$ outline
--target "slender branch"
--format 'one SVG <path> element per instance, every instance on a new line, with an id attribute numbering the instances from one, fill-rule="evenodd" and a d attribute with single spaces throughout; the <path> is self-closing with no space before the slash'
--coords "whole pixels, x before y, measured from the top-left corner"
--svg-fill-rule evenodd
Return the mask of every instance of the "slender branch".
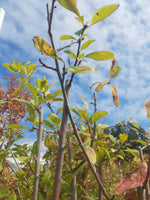
<path id="1" fill-rule="evenodd" d="M 38 192 L 39 178 L 39 173 L 40 159 L 41 147 L 42 137 L 43 121 L 43 108 L 41 107 L 40 106 L 38 110 L 39 112 L 39 122 L 38 137 L 38 141 L 37 139 L 38 144 L 38 148 L 35 160 L 35 165 L 34 180 L 33 196 L 33 200 L 37 200 L 38 196 Z"/>
<path id="2" fill-rule="evenodd" d="M 40 58 L 39 61 L 42 65 L 42 67 L 43 67 L 56 71 L 56 69 L 45 64 L 45 62 L 44 64 Z"/>
<path id="3" fill-rule="evenodd" d="M 97 112 L 97 93 L 95 90 L 94 95 L 94 113 Z M 96 127 L 96 123 L 95 121 L 94 125 L 92 137 L 91 144 L 90 146 L 92 147 L 95 139 L 95 131 Z"/>
<path id="4" fill-rule="evenodd" d="M 66 48 L 70 47 L 74 44 L 78 43 L 78 41 L 72 41 L 71 43 L 65 46 L 58 49 L 57 48 L 57 52 L 65 49 Z"/>
<path id="5" fill-rule="evenodd" d="M 46 104 L 53 114 L 54 113 L 55 113 L 51 106 L 50 102 L 47 102 Z"/>
<path id="6" fill-rule="evenodd" d="M 26 187 L 29 188 L 30 188 L 30 184 L 29 186 L 28 182 L 27 180 L 26 185 L 22 180 L 22 178 L 21 180 L 20 177 L 18 175 L 11 165 L 10 163 L 9 165 L 9 161 L 8 163 L 5 159 L 5 161 L 8 165 L 12 171 L 16 176 L 19 180 L 20 179 L 21 182 L 25 187 L 26 189 Z M 26 180 L 25 179 L 25 181 L 26 181 Z"/>
<path id="7" fill-rule="evenodd" d="M 77 67 L 78 57 L 80 53 L 80 49 L 82 40 L 80 37 L 78 41 L 78 46 L 76 59 L 74 65 L 75 67 L 76 65 Z M 82 36 L 84 32 L 87 27 L 87 25 L 84 25 L 81 35 Z M 74 79 L 75 74 L 72 74 L 70 81 L 70 85 L 73 81 L 73 77 Z"/>
<path id="8" fill-rule="evenodd" d="M 59 67 L 59 64 L 57 59 L 55 59 L 56 69 L 57 69 L 57 73 L 60 83 L 63 94 L 64 100 L 66 106 L 65 107 L 68 112 L 69 116 L 74 132 L 75 135 L 84 154 L 93 173 L 102 190 L 104 195 L 105 195 L 106 199 L 108 200 L 110 199 L 104 188 L 102 183 L 95 170 L 95 169 L 92 164 L 88 156 L 81 139 L 77 131 L 74 120 L 71 113 L 69 106 L 68 100 L 65 89 L 63 84 Z M 53 0 L 52 3 L 50 16 L 50 20 L 48 20 L 49 25 L 49 29 L 48 31 L 51 41 L 52 46 L 55 52 L 56 52 L 54 43 L 53 38 L 53 36 L 51 30 L 53 14 L 54 6 L 56 0 Z M 52 200 L 57 200 L 59 199 L 59 195 L 58 193 L 56 198 L 53 196 Z M 49 12 L 48 5 L 47 3 L 47 13 L 49 17 Z M 69 84 L 71 87 L 71 80 Z"/>

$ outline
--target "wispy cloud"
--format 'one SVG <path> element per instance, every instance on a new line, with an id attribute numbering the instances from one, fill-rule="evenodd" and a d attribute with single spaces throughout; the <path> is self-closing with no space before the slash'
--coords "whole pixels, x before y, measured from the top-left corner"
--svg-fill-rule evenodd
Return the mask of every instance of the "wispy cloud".
<path id="1" fill-rule="evenodd" d="M 122 69 L 118 77 L 111 83 L 116 86 L 120 100 L 120 107 L 116 109 L 113 104 L 111 92 L 111 88 L 106 87 L 101 94 L 98 95 L 98 103 L 99 109 L 109 111 L 109 117 L 106 117 L 107 121 L 113 123 L 116 118 L 123 120 L 133 116 L 133 121 L 138 121 L 142 126 L 146 126 L 149 123 L 146 119 L 146 113 L 144 109 L 144 101 L 150 99 L 150 66 L 149 68 L 150 59 L 149 55 L 150 51 L 150 36 L 149 38 L 150 26 L 149 16 L 150 10 L 150 4 L 149 0 L 135 0 L 134 2 L 127 0 L 110 0 L 106 1 L 90 0 L 88 1 L 84 0 L 80 1 L 78 0 L 78 6 L 80 11 L 89 22 L 91 20 L 92 16 L 97 9 L 107 4 L 118 3 L 120 4 L 119 9 L 110 17 L 106 19 L 102 23 L 96 24 L 87 31 L 89 38 L 93 38 L 97 41 L 91 45 L 92 50 L 110 50 L 114 52 L 117 60 L 117 63 Z M 49 41 L 49 38 L 47 33 L 46 6 L 47 1 L 31 0 L 13 2 L 8 0 L 3 3 L 6 8 L 6 15 L 2 29 L 0 33 L 0 65 L 4 62 L 12 62 L 13 59 L 24 61 L 29 60 L 37 64 L 38 64 L 38 58 L 42 57 L 44 61 L 53 65 L 53 62 L 41 55 L 33 46 L 32 39 L 34 35 L 38 35 Z M 100 69 L 99 72 L 94 72 L 77 76 L 71 92 L 71 105 L 79 105 L 81 101 L 78 96 L 82 95 L 85 100 L 90 102 L 91 100 L 92 92 L 88 90 L 89 86 L 96 81 L 102 81 L 107 79 L 111 62 L 112 61 L 102 62 L 97 62 L 89 59 L 89 64 Z M 72 13 L 57 5 L 57 7 L 54 15 L 53 30 L 57 47 L 63 46 L 63 42 L 58 40 L 61 34 L 69 34 L 73 35 L 76 30 L 80 29 L 80 25 L 74 18 Z M 51 82 L 54 82 L 56 78 L 55 74 L 44 69 L 39 69 L 40 73 L 36 72 L 36 77 L 41 77 L 45 74 L 50 77 Z M 90 48 L 86 51 L 89 52 Z"/>

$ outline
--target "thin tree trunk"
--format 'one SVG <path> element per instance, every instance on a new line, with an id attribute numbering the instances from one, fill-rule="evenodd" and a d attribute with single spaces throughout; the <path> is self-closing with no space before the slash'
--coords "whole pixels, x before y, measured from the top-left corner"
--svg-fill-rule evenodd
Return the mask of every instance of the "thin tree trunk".
<path id="1" fill-rule="evenodd" d="M 59 138 L 59 142 L 57 158 L 55 174 L 54 180 L 53 191 L 52 200 L 58 200 L 59 198 L 60 192 L 60 188 L 62 172 L 64 156 L 65 142 L 66 135 L 67 123 L 68 114 L 67 107 L 67 103 L 64 99 L 63 109 L 62 120 L 60 130 Z M 68 100 L 69 98 L 70 84 L 69 86 L 70 79 L 66 81 L 65 90 L 67 98 Z"/>
<path id="2" fill-rule="evenodd" d="M 70 167 L 71 173 L 72 175 L 73 173 L 74 177 L 71 184 L 71 191 L 72 189 L 71 194 L 71 200 L 77 200 L 77 195 L 76 180 L 76 176 L 75 171 L 72 166 L 73 159 L 72 150 L 72 146 L 71 137 L 69 137 L 68 140 L 68 154 Z"/>
<path id="3" fill-rule="evenodd" d="M 35 165 L 34 180 L 33 196 L 33 200 L 37 200 L 38 196 L 38 192 L 39 178 L 39 171 L 40 161 L 41 145 L 42 137 L 43 121 L 43 109 L 40 105 L 39 110 L 39 123 L 38 134 L 38 138 L 37 140 L 38 144 L 38 148 L 35 160 Z"/>

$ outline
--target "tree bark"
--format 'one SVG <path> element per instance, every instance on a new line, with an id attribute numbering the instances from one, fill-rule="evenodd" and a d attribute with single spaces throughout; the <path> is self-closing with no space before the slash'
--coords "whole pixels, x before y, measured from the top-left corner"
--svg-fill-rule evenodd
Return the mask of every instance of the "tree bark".
<path id="1" fill-rule="evenodd" d="M 39 109 L 39 123 L 38 134 L 38 138 L 37 140 L 38 144 L 38 148 L 35 160 L 35 166 L 34 181 L 33 196 L 33 200 L 37 200 L 38 196 L 38 192 L 39 178 L 39 171 L 40 161 L 41 145 L 42 137 L 43 121 L 43 109 L 41 106 Z"/>
<path id="2" fill-rule="evenodd" d="M 67 103 L 64 98 L 63 111 L 62 116 L 62 120 L 60 129 L 59 140 L 58 152 L 57 157 L 56 167 L 54 180 L 53 191 L 52 200 L 58 200 L 59 198 L 60 192 L 60 188 L 62 172 L 64 156 L 65 144 L 66 133 L 67 125 L 68 112 L 67 109 Z M 68 100 L 69 98 L 70 84 L 69 86 L 70 79 L 66 81 L 65 90 L 67 98 Z"/>

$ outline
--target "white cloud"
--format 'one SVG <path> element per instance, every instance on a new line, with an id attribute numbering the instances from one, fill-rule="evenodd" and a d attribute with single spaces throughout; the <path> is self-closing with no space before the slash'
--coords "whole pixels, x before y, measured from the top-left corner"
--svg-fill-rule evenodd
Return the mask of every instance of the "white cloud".
<path id="1" fill-rule="evenodd" d="M 150 59 L 149 55 L 150 49 L 150 36 L 149 38 L 150 26 L 149 16 L 150 8 L 150 4 L 149 0 L 135 0 L 134 2 L 126 0 L 106 0 L 97 1 L 99 0 L 80 1 L 78 0 L 78 6 L 81 13 L 85 15 L 86 21 L 90 20 L 95 11 L 102 6 L 114 3 L 119 3 L 120 5 L 119 9 L 111 16 L 103 22 L 95 25 L 87 30 L 90 38 L 96 39 L 96 42 L 91 45 L 92 49 L 88 49 L 87 52 L 95 50 L 113 50 L 116 56 L 117 63 L 122 69 L 119 76 L 111 83 L 116 86 L 121 103 L 120 108 L 115 108 L 112 103 L 111 90 L 106 87 L 103 92 L 105 99 L 99 99 L 99 108 L 103 110 L 103 108 L 109 111 L 111 120 L 118 118 L 125 119 L 131 116 L 132 117 L 143 125 L 146 118 L 146 114 L 144 110 L 144 99 L 150 100 L 150 94 L 149 90 L 150 80 L 150 66 L 149 68 Z M 47 32 L 46 9 L 46 1 L 34 0 L 20 1 L 7 1 L 4 5 L 6 8 L 6 15 L 0 35 L 0 41 L 2 45 L 0 51 L 1 62 L 4 60 L 9 60 L 14 57 L 14 59 L 21 60 L 26 58 L 38 63 L 38 58 L 41 57 L 48 63 L 52 65 L 51 61 L 40 54 L 33 46 L 32 39 L 34 35 L 38 35 L 49 41 L 49 38 Z M 78 75 L 71 92 L 71 104 L 78 105 L 80 104 L 79 98 L 80 94 L 84 99 L 89 100 L 91 99 L 91 92 L 87 92 L 88 88 L 93 82 L 107 79 L 111 62 L 112 61 L 102 62 L 96 62 L 89 59 L 89 64 L 99 68 L 99 72 L 94 72 L 78 76 Z M 63 46 L 63 41 L 57 42 L 61 34 L 72 34 L 78 29 L 80 29 L 80 25 L 74 18 L 73 14 L 59 5 L 58 4 L 54 15 L 53 30 L 57 47 Z M 53 72 L 47 71 L 44 69 L 40 69 L 40 74 L 36 73 L 36 76 L 42 76 L 46 73 L 47 79 L 50 75 L 50 82 L 54 82 L 56 77 Z"/>

